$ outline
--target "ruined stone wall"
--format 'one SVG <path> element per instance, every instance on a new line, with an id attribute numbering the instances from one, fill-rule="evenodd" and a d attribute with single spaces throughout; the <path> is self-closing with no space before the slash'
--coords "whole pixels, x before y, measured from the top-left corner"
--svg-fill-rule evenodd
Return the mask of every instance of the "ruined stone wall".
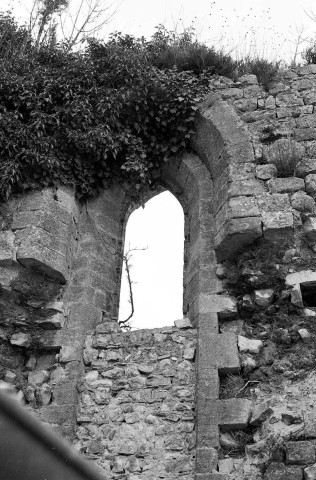
<path id="1" fill-rule="evenodd" d="M 71 190 L 42 191 L 15 198 L 1 206 L 0 257 L 0 374 L 2 379 L 15 385 L 20 397 L 41 420 L 70 438 L 83 453 L 97 462 L 104 471 L 105 478 L 143 479 L 147 478 L 259 480 L 316 478 L 315 441 L 315 369 L 316 265 L 315 256 L 316 222 L 315 200 L 316 196 L 316 69 L 313 65 L 281 73 L 277 81 L 266 91 L 253 75 L 241 77 L 237 83 L 222 77 L 212 79 L 209 95 L 201 106 L 192 147 L 194 151 L 169 162 L 163 173 L 161 189 L 169 189 L 183 205 L 185 216 L 184 314 L 189 318 L 174 328 L 120 333 L 116 323 L 126 216 L 133 208 L 121 187 L 115 185 L 85 205 L 78 205 Z M 283 179 L 272 162 L 284 146 L 300 160 L 294 175 Z"/>

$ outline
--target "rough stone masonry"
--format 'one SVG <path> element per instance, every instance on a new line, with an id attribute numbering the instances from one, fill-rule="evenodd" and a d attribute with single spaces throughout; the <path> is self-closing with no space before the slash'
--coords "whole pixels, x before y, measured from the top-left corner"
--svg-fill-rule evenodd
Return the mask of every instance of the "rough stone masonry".
<path id="1" fill-rule="evenodd" d="M 84 455 L 96 462 L 106 479 L 243 480 L 316 479 L 316 342 L 316 114 L 316 64 L 281 72 L 277 81 L 265 90 L 253 75 L 242 76 L 235 82 L 223 77 L 214 77 L 210 84 L 210 93 L 201 105 L 191 151 L 169 162 L 164 170 L 159 191 L 167 188 L 178 198 L 185 212 L 184 318 L 176 321 L 174 327 L 122 333 L 117 322 L 124 231 L 128 216 L 134 208 L 122 187 L 115 185 L 84 205 L 77 203 L 73 190 L 60 188 L 55 195 L 49 189 L 15 197 L 0 206 L 0 378 L 14 385 L 18 396 L 28 409 L 43 422 L 71 440 Z M 283 178 L 275 164 L 279 157 L 286 154 L 297 163 L 292 175 Z"/>

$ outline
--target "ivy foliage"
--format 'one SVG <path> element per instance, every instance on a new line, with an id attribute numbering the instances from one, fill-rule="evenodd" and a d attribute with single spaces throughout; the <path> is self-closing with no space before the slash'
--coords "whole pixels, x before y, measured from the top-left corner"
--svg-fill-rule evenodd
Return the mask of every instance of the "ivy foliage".
<path id="1" fill-rule="evenodd" d="M 128 36 L 114 35 L 105 43 L 91 39 L 84 51 L 67 53 L 61 46 L 35 48 L 25 32 L 15 25 L 11 18 L 1 16 L 0 30 L 9 23 L 11 29 L 6 29 L 8 45 L 20 45 L 10 56 L 6 55 L 6 47 L 0 49 L 2 64 L 0 71 L 0 197 L 5 199 L 13 192 L 58 185 L 75 185 L 79 196 L 92 195 L 107 187 L 114 178 L 129 185 L 132 195 L 155 182 L 163 162 L 186 148 L 194 131 L 194 124 L 197 108 L 196 104 L 207 89 L 206 77 L 175 69 L 159 69 L 153 63 L 154 54 L 151 43 Z"/>
<path id="2" fill-rule="evenodd" d="M 179 35 L 159 26 L 151 40 L 138 39 L 128 35 L 113 34 L 107 42 L 90 39 L 83 50 L 71 52 L 64 46 L 55 42 L 39 45 L 23 27 L 19 27 L 10 14 L 0 14 L 0 199 L 6 199 L 10 194 L 36 188 L 55 187 L 61 184 L 75 186 L 79 198 L 97 194 L 114 180 L 124 183 L 132 196 L 138 196 L 143 190 L 155 185 L 159 178 L 162 165 L 188 147 L 193 134 L 198 103 L 207 91 L 210 75 L 219 74 L 235 78 L 237 74 L 250 73 L 247 64 L 237 64 L 232 58 L 202 44 L 195 39 L 193 30 L 188 30 Z"/>

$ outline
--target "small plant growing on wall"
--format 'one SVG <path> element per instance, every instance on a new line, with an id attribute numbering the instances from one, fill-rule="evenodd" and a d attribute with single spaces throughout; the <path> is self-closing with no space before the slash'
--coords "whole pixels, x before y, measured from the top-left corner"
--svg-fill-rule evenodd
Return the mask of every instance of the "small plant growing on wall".
<path id="1" fill-rule="evenodd" d="M 305 151 L 304 147 L 290 137 L 283 139 L 279 139 L 269 146 L 266 147 L 264 153 L 264 158 L 267 163 L 273 163 L 277 168 L 278 173 L 278 177 L 290 177 L 294 175 L 296 168 L 302 159 Z"/>

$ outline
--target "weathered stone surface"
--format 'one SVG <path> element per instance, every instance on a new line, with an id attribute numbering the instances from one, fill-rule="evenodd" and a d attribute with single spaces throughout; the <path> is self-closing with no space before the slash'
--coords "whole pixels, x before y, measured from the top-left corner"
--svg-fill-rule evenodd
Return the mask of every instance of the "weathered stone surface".
<path id="1" fill-rule="evenodd" d="M 205 314 L 213 312 L 213 313 L 217 313 L 219 318 L 223 319 L 227 319 L 236 317 L 237 313 L 237 301 L 235 297 L 224 295 L 209 295 L 203 294 L 199 296 L 199 307 L 200 313 Z"/>
<path id="2" fill-rule="evenodd" d="M 250 400 L 239 398 L 234 398 L 230 399 L 224 400 L 219 400 L 218 423 L 224 432 L 225 431 L 243 429 L 247 427 L 251 413 L 252 403 Z"/>
<path id="3" fill-rule="evenodd" d="M 241 358 L 241 363 L 243 370 L 246 374 L 253 370 L 257 367 L 257 363 L 255 359 L 249 355 L 242 355 Z"/>
<path id="4" fill-rule="evenodd" d="M 302 296 L 301 289 L 299 284 L 296 284 L 291 291 L 291 303 L 296 306 L 301 308 L 304 306 Z"/>
<path id="5" fill-rule="evenodd" d="M 303 179 L 294 177 L 290 177 L 286 178 L 275 178 L 271 179 L 267 182 L 269 189 L 270 193 L 292 193 L 301 190 L 305 190 L 305 183 Z"/>
<path id="6" fill-rule="evenodd" d="M 266 193 L 261 195 L 256 196 L 256 202 L 260 211 L 269 213 L 272 212 L 277 212 L 286 210 L 290 209 L 290 203 L 288 194 L 283 194 L 279 193 L 273 194 Z"/>
<path id="7" fill-rule="evenodd" d="M 308 158 L 304 158 L 295 169 L 295 176 L 303 178 L 310 174 L 315 174 L 316 172 L 316 159 Z"/>
<path id="8" fill-rule="evenodd" d="M 21 333 L 16 333 L 12 335 L 10 341 L 11 345 L 27 348 L 31 345 L 31 338 L 28 334 L 20 332 Z"/>
<path id="9" fill-rule="evenodd" d="M 228 220 L 220 232 L 215 236 L 215 247 L 219 261 L 222 261 L 231 257 L 239 250 L 248 245 L 258 238 L 262 237 L 262 226 L 260 218 L 256 217 L 247 217 Z"/>
<path id="10" fill-rule="evenodd" d="M 307 441 L 298 441 L 294 442 L 286 442 L 286 463 L 289 464 L 304 465 L 311 464 L 315 462 L 315 447 L 311 442 Z"/>
<path id="11" fill-rule="evenodd" d="M 310 174 L 306 176 L 305 179 L 306 192 L 312 196 L 313 197 L 315 197 L 316 195 L 316 174 Z"/>
<path id="12" fill-rule="evenodd" d="M 64 326 L 65 320 L 65 318 L 62 313 L 56 313 L 56 314 L 50 317 L 42 319 L 37 319 L 36 323 L 43 328 L 49 330 L 60 329 Z"/>
<path id="13" fill-rule="evenodd" d="M 276 177 L 277 173 L 277 169 L 275 165 L 273 164 L 265 164 L 263 165 L 258 165 L 256 168 L 256 175 L 258 179 L 263 180 L 268 180 L 274 177 Z"/>
<path id="14" fill-rule="evenodd" d="M 175 320 L 174 324 L 177 328 L 182 329 L 188 329 L 193 328 L 193 327 L 189 319 L 187 318 L 182 318 L 184 319 Z"/>
<path id="15" fill-rule="evenodd" d="M 316 216 L 310 216 L 306 218 L 305 219 L 303 223 L 303 228 L 306 238 L 311 242 L 315 242 L 316 240 Z"/>
<path id="16" fill-rule="evenodd" d="M 278 241 L 281 237 L 285 237 L 292 233 L 294 225 L 293 214 L 290 212 L 270 212 L 272 213 L 262 212 L 263 224 L 263 228 L 264 238 L 271 241 Z"/>
<path id="17" fill-rule="evenodd" d="M 311 270 L 304 270 L 297 272 L 288 274 L 285 279 L 286 284 L 290 286 L 292 285 L 293 286 L 297 284 L 306 284 L 311 283 L 316 285 L 316 272 L 315 272 Z"/>
<path id="18" fill-rule="evenodd" d="M 274 295 L 274 290 L 272 289 L 264 289 L 262 290 L 255 290 L 254 293 L 254 302 L 258 305 L 262 307 L 267 307 L 272 303 Z"/>
<path id="19" fill-rule="evenodd" d="M 28 381 L 30 385 L 35 386 L 40 386 L 44 384 L 49 378 L 49 373 L 45 370 L 36 370 L 38 371 L 29 372 L 28 375 Z"/>
<path id="20" fill-rule="evenodd" d="M 268 467 L 264 475 L 263 479 L 266 480 L 303 480 L 303 470 L 298 467 L 292 467 L 286 466 L 282 463 L 278 462 L 272 462 Z"/>
<path id="21" fill-rule="evenodd" d="M 260 352 L 263 347 L 263 342 L 260 340 L 250 339 L 240 335 L 238 335 L 238 346 L 239 350 L 242 354 L 247 352 L 256 354 L 260 353 Z"/>
<path id="22" fill-rule="evenodd" d="M 307 329 L 303 328 L 297 331 L 300 336 L 301 337 L 303 341 L 307 341 L 311 338 L 311 334 Z"/>
<path id="23" fill-rule="evenodd" d="M 316 480 L 316 464 L 314 464 L 304 469 L 304 476 L 305 480 Z"/>
<path id="24" fill-rule="evenodd" d="M 293 208 L 301 212 L 314 212 L 315 208 L 315 200 L 304 192 L 300 191 L 295 193 L 291 195 L 291 204 Z"/>
<path id="25" fill-rule="evenodd" d="M 50 404 L 51 400 L 51 387 L 47 383 L 43 383 L 38 389 L 36 395 L 38 402 L 40 406 L 45 406 Z"/>
<path id="26" fill-rule="evenodd" d="M 257 85 L 258 83 L 257 76 L 253 74 L 246 74 L 239 77 L 238 76 L 237 82 L 239 82 L 243 85 Z"/>
<path id="27" fill-rule="evenodd" d="M 250 425 L 254 426 L 258 426 L 260 425 L 270 417 L 273 413 L 273 409 L 269 404 L 265 403 L 261 404 L 254 405 L 252 411 L 250 421 Z"/>
<path id="28" fill-rule="evenodd" d="M 9 265 L 13 264 L 16 259 L 15 256 L 15 244 L 14 246 L 15 235 L 10 231 L 0 231 L 0 265 Z"/>

